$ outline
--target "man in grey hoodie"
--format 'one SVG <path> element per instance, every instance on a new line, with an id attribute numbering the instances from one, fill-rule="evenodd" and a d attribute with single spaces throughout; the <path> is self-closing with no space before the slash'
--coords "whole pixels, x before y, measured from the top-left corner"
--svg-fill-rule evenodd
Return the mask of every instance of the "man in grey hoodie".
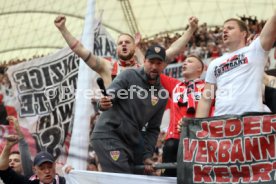
<path id="1" fill-rule="evenodd" d="M 98 157 L 101 167 L 104 172 L 133 173 L 134 159 L 134 149 L 139 143 L 141 137 L 140 135 L 142 127 L 146 127 L 145 135 L 143 136 L 144 142 L 143 160 L 144 160 L 146 174 L 153 172 L 152 161 L 151 159 L 153 155 L 155 146 L 160 130 L 160 125 L 165 108 L 168 96 L 167 92 L 160 83 L 159 75 L 163 71 L 165 64 L 166 53 L 164 48 L 158 45 L 153 45 L 147 50 L 145 56 L 144 66 L 139 69 L 130 69 L 123 72 L 113 80 L 107 91 L 108 95 L 100 100 L 100 109 L 104 111 L 96 124 L 92 136 L 92 143 Z"/>

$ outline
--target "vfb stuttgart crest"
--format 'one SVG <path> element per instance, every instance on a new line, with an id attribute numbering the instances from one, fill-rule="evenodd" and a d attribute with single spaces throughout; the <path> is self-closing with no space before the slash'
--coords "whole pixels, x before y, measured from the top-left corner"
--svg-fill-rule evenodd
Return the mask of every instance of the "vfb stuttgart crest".
<path id="1" fill-rule="evenodd" d="M 158 100 L 158 97 L 154 96 L 151 96 L 151 102 L 154 107 L 158 102 L 159 98 Z"/>
<path id="2" fill-rule="evenodd" d="M 159 53 L 161 50 L 161 48 L 159 47 L 155 47 L 154 49 L 156 53 Z"/>
<path id="3" fill-rule="evenodd" d="M 120 155 L 120 151 L 110 151 L 110 155 L 113 160 L 116 161 L 118 160 Z"/>

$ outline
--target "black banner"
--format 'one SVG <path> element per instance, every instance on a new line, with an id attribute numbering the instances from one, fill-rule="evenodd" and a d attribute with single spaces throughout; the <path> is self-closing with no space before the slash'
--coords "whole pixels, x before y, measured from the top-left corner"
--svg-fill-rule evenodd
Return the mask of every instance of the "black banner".
<path id="1" fill-rule="evenodd" d="M 209 118 L 187 119 L 183 118 L 183 125 L 178 153 L 177 184 L 206 183 L 253 183 L 258 183 L 269 184 L 276 183 L 276 146 L 275 142 L 276 136 L 276 114 L 270 114 L 252 113 L 239 116 L 224 116 Z"/>

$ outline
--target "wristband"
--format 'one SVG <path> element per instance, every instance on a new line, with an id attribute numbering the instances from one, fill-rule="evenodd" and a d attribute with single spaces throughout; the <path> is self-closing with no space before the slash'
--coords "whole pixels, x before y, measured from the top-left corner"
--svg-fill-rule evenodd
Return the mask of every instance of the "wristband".
<path id="1" fill-rule="evenodd" d="M 90 59 L 91 55 L 91 52 L 89 52 L 89 54 L 84 61 L 86 62 Z"/>

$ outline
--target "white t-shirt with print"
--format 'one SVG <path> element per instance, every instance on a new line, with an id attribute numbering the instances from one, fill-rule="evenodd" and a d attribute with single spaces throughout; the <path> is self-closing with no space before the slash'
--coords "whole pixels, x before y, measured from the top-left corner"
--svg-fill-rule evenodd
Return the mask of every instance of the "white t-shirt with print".
<path id="1" fill-rule="evenodd" d="M 262 82 L 264 70 L 265 63 L 268 57 L 268 52 L 263 49 L 260 42 L 260 38 L 258 37 L 248 46 L 240 49 L 231 53 L 227 53 L 211 62 L 208 68 L 205 81 L 209 83 L 216 84 L 217 88 L 216 95 L 215 112 L 215 116 L 230 114 L 241 114 L 245 112 L 261 112 L 265 111 L 262 101 Z"/>

